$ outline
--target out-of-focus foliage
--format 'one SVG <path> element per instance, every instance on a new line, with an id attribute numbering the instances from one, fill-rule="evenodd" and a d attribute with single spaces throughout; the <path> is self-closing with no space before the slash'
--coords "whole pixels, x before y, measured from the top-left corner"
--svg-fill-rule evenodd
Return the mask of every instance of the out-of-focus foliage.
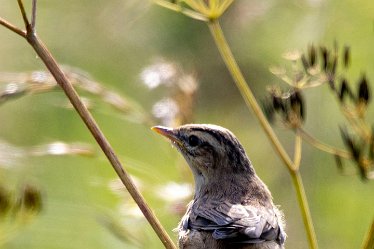
<path id="1" fill-rule="evenodd" d="M 153 5 L 145 0 L 85 1 L 72 1 L 38 0 L 37 32 L 60 63 L 89 72 L 90 76 L 77 74 L 91 82 L 100 82 L 99 95 L 80 88 L 101 127 L 171 236 L 176 237 L 172 230 L 177 224 L 191 195 L 191 177 L 185 164 L 178 154 L 149 130 L 150 125 L 164 122 L 177 124 L 186 122 L 213 123 L 227 127 L 239 137 L 247 151 L 259 175 L 269 186 L 277 203 L 281 205 L 286 215 L 288 239 L 286 248 L 306 248 L 306 238 L 291 184 L 284 167 L 274 153 L 257 122 L 246 108 L 219 55 L 207 28 L 203 23 Z M 30 181 L 42 191 L 43 209 L 27 225 L 18 227 L 16 234 L 1 246 L 6 249 L 25 248 L 163 248 L 161 244 L 122 186 L 115 181 L 116 176 L 102 154 L 98 153 L 96 157 L 52 156 L 35 157 L 31 155 L 22 156 L 13 166 L 0 161 L 0 184 L 12 193 Z M 331 44 L 335 40 L 352 48 L 351 65 L 347 80 L 354 83 L 364 70 L 368 79 L 374 79 L 374 59 L 372 20 L 374 4 L 369 1 L 328 0 L 282 1 L 236 0 L 222 18 L 223 29 L 244 73 L 259 99 L 265 96 L 267 86 L 280 82 L 267 69 L 272 65 L 283 65 L 282 55 L 285 51 L 304 50 L 309 44 Z M 373 217 L 373 182 L 362 183 L 354 170 L 343 175 L 338 172 L 333 158 L 305 144 L 302 162 L 302 172 L 321 248 L 356 248 L 360 246 Z M 41 144 L 50 144 L 58 140 L 68 144 L 78 141 L 96 146 L 76 113 L 67 107 L 65 96 L 53 86 L 54 91 L 38 94 L 25 94 L 16 99 L 0 99 L 0 139 L 13 149 L 8 158 L 18 158 L 18 153 Z M 309 89 L 303 95 L 308 103 L 306 129 L 329 143 L 344 146 L 336 125 L 343 122 L 338 103 L 331 100 L 328 85 Z M 0 27 L 0 72 L 26 72 L 45 71 L 44 66 L 27 44 L 17 36 Z M 3 0 L 1 4 L 0 15 L 21 26 L 22 20 L 15 2 Z M 139 115 L 129 117 L 113 105 L 123 98 L 148 118 L 146 122 L 139 122 Z M 1 81 L 1 92 L 9 93 L 24 85 L 14 79 Z M 281 128 L 277 130 L 286 146 L 292 149 L 293 135 Z M 366 115 L 367 120 L 374 120 L 373 109 L 369 108 Z M 4 220 L 0 215 L 0 227 Z"/>

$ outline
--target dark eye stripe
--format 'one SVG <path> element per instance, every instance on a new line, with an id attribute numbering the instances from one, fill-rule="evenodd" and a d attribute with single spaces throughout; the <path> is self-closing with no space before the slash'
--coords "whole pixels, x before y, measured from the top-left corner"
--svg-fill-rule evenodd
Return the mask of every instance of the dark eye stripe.
<path id="1" fill-rule="evenodd" d="M 222 142 L 222 138 L 223 138 L 221 134 L 218 132 L 213 130 L 197 127 L 195 127 L 190 130 L 204 132 L 209 134 L 213 137 L 219 142 L 221 143 Z"/>

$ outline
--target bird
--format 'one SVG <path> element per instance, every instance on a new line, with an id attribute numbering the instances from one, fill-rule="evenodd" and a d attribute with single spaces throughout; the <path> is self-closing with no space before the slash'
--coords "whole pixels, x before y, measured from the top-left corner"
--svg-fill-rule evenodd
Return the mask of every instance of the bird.
<path id="1" fill-rule="evenodd" d="M 274 203 L 271 193 L 263 181 L 257 176 L 254 168 L 243 147 L 233 133 L 227 129 L 216 125 L 206 124 L 188 124 L 174 128 L 155 126 L 150 129 L 169 139 L 174 147 L 183 155 L 193 174 L 195 186 L 193 200 L 188 204 L 186 212 L 178 226 L 178 245 L 180 249 L 283 249 L 286 238 L 284 215 Z"/>

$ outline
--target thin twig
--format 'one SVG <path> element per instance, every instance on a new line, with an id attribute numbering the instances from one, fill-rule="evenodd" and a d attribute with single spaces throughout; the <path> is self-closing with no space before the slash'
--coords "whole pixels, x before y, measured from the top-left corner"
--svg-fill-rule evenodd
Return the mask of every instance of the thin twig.
<path id="1" fill-rule="evenodd" d="M 305 141 L 313 146 L 318 149 L 327 153 L 339 156 L 343 158 L 350 159 L 351 159 L 351 154 L 347 151 L 333 147 L 321 141 L 314 137 L 302 128 L 299 128 L 298 131 L 301 136 Z"/>
<path id="2" fill-rule="evenodd" d="M 0 17 L 0 25 L 1 25 L 15 33 L 23 37 L 24 39 L 26 36 L 26 32 L 22 30 L 14 25 L 10 23 L 4 19 Z"/>
<path id="3" fill-rule="evenodd" d="M 32 3 L 32 10 L 31 23 L 31 27 L 34 31 L 35 30 L 36 18 L 36 10 L 37 0 L 33 0 Z"/>
<path id="4" fill-rule="evenodd" d="M 113 149 L 94 119 L 69 81 L 51 54 L 41 40 L 36 35 L 34 31 L 34 27 L 30 26 L 22 1 L 23 0 L 18 0 L 18 2 L 27 31 L 24 37 L 34 49 L 38 56 L 42 60 L 57 82 L 61 87 L 95 139 L 105 154 L 119 177 L 138 206 L 164 245 L 168 249 L 176 249 L 175 245 L 164 229 L 161 224 L 147 204 L 144 198 L 135 185 L 130 176 L 124 169 Z M 6 23 L 5 27 L 19 34 L 18 29 L 10 28 L 10 24 Z M 36 6 L 33 5 L 33 9 L 34 21 L 36 14 Z M 36 5 L 36 0 L 32 3 Z"/>
<path id="5" fill-rule="evenodd" d="M 204 21 L 208 21 L 208 18 L 198 12 L 195 11 L 190 9 L 184 8 L 178 4 L 176 4 L 163 0 L 153 0 L 154 3 L 160 6 L 174 11 L 179 12 L 187 16 L 197 20 Z"/>
<path id="6" fill-rule="evenodd" d="M 30 25 L 30 23 L 27 16 L 22 0 L 17 0 L 22 16 L 26 29 L 27 31 Z"/>

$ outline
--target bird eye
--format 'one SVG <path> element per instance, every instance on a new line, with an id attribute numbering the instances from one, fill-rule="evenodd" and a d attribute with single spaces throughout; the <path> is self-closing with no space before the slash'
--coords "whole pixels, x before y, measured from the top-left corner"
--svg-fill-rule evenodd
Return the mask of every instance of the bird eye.
<path id="1" fill-rule="evenodd" d="M 190 137 L 189 135 L 188 142 L 191 147 L 199 146 L 198 145 L 200 144 L 200 140 L 197 136 L 193 135 L 191 135 Z"/>

